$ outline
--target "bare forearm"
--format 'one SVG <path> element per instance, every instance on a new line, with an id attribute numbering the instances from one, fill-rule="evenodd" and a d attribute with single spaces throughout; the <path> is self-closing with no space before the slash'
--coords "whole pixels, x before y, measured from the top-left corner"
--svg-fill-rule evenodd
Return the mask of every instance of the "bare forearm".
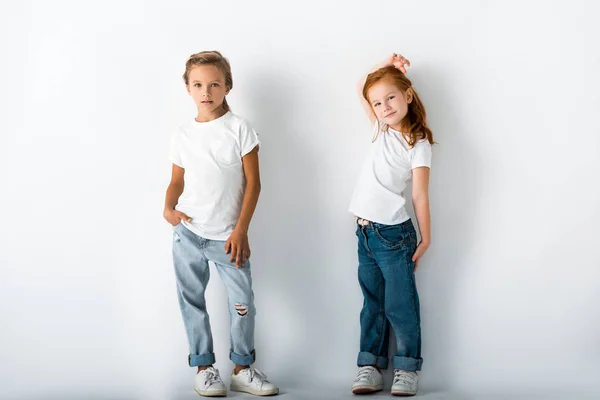
<path id="1" fill-rule="evenodd" d="M 260 183 L 248 182 L 244 194 L 240 216 L 237 223 L 236 228 L 245 232 L 247 232 L 257 204 L 261 188 Z"/>
<path id="2" fill-rule="evenodd" d="M 173 210 L 178 203 L 179 198 L 183 192 L 184 186 L 181 184 L 170 184 L 167 189 L 166 193 L 165 206 L 165 210 Z"/>
<path id="3" fill-rule="evenodd" d="M 423 196 L 425 197 L 413 198 L 413 205 L 421 237 L 421 242 L 429 245 L 431 241 L 430 222 L 430 213 L 429 200 L 428 196 Z"/>
<path id="4" fill-rule="evenodd" d="M 383 62 L 373 66 L 368 72 L 363 75 L 357 83 L 356 88 L 358 93 L 362 98 L 362 94 L 365 83 L 368 76 L 370 74 L 387 65 L 388 65 L 386 61 Z"/>

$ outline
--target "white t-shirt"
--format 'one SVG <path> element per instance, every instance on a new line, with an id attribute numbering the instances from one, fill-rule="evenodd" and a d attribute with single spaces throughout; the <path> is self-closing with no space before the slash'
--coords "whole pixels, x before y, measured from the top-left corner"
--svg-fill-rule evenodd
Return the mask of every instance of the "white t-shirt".
<path id="1" fill-rule="evenodd" d="M 406 201 L 403 192 L 412 177 L 412 169 L 419 167 L 431 167 L 431 144 L 425 139 L 420 140 L 411 148 L 401 133 L 389 127 L 387 132 L 380 132 L 375 142 L 371 144 L 367 157 L 364 163 L 353 194 L 349 210 L 356 216 L 375 222 L 387 225 L 393 225 L 401 223 L 410 218 L 405 206 Z M 373 130 L 378 129 L 376 123 Z"/>
<path id="2" fill-rule="evenodd" d="M 228 112 L 219 118 L 208 122 L 198 122 L 194 119 L 182 125 L 172 136 L 169 158 L 175 164 L 185 169 L 184 180 L 184 190 L 175 209 L 186 214 L 192 219 L 190 223 L 181 221 L 186 227 L 203 238 L 214 240 L 227 240 L 234 229 L 240 214 L 246 182 L 242 164 L 242 157 L 250 152 L 260 143 L 257 134 L 245 119 Z"/>

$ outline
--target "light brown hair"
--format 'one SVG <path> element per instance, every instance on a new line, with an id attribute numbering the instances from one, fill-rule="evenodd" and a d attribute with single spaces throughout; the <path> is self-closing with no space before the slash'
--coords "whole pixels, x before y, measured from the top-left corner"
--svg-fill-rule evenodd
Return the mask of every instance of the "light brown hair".
<path id="1" fill-rule="evenodd" d="M 187 59 L 185 72 L 182 77 L 187 87 L 189 83 L 189 75 L 193 67 L 203 65 L 213 65 L 225 76 L 225 85 L 228 91 L 233 88 L 233 82 L 230 64 L 228 60 L 218 51 L 205 51 L 193 54 Z M 226 99 L 224 99 L 222 105 L 225 111 L 231 111 Z"/>

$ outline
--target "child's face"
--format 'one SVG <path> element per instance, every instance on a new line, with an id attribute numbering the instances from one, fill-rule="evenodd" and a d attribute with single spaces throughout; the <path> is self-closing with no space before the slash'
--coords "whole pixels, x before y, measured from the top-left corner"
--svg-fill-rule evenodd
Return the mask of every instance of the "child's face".
<path id="1" fill-rule="evenodd" d="M 378 120 L 385 123 L 389 126 L 395 129 L 399 128 L 402 120 L 406 115 L 408 111 L 408 105 L 412 100 L 412 92 L 409 88 L 405 94 L 392 83 L 386 80 L 382 80 L 373 85 L 368 92 L 368 96 L 372 107 Z"/>
<path id="2" fill-rule="evenodd" d="M 189 73 L 187 89 L 189 94 L 193 99 L 200 113 L 213 114 L 222 104 L 225 97 L 230 91 L 225 85 L 225 78 L 223 74 L 218 68 L 213 65 L 203 65 L 201 66 L 195 66 Z"/>

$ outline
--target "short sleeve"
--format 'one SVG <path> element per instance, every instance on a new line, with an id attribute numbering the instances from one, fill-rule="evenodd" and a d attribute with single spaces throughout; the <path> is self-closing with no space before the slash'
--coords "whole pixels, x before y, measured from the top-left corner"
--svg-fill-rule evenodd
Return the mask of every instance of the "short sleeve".
<path id="1" fill-rule="evenodd" d="M 245 156 L 253 150 L 256 146 L 260 144 L 257 132 L 245 121 L 240 125 L 240 141 L 241 157 Z"/>
<path id="2" fill-rule="evenodd" d="M 169 154 L 169 158 L 172 163 L 178 166 L 183 168 L 183 164 L 181 160 L 180 152 L 179 139 L 179 132 L 175 132 L 171 137 Z"/>
<path id="3" fill-rule="evenodd" d="M 419 140 L 410 151 L 410 156 L 411 170 L 419 167 L 427 167 L 431 168 L 432 147 L 428 140 Z"/>

